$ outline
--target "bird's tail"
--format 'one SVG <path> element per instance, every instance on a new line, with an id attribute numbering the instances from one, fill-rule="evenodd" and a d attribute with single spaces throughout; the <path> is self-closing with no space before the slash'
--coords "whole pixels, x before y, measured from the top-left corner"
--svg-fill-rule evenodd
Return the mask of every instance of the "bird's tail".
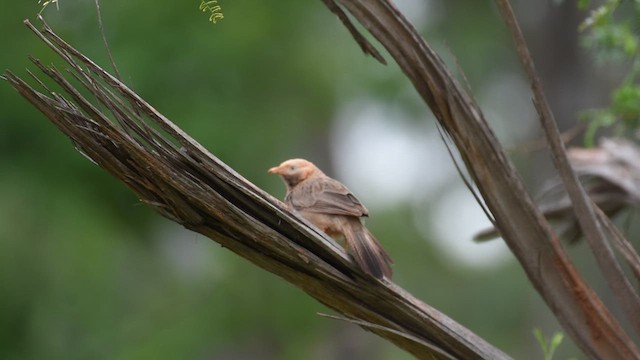
<path id="1" fill-rule="evenodd" d="M 354 259 L 363 271 L 375 277 L 380 279 L 384 277 L 391 278 L 392 272 L 390 265 L 394 262 L 382 246 L 361 222 L 357 219 L 350 219 L 344 232 L 346 243 Z"/>

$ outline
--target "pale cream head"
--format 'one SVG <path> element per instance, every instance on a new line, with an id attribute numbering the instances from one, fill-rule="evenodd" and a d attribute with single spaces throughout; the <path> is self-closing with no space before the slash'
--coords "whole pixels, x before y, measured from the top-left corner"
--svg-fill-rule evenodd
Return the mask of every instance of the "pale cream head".
<path id="1" fill-rule="evenodd" d="M 307 179 L 312 176 L 324 174 L 312 163 L 303 159 L 291 159 L 285 161 L 278 166 L 270 168 L 267 172 L 282 176 L 287 186 L 290 188 Z"/>

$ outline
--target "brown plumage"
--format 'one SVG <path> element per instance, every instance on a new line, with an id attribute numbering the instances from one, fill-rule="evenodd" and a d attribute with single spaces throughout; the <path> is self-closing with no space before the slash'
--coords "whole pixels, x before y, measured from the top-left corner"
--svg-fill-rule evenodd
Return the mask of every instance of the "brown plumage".
<path id="1" fill-rule="evenodd" d="M 287 187 L 285 202 L 317 227 L 334 238 L 344 237 L 345 250 L 351 253 L 356 262 L 363 271 L 377 278 L 392 277 L 392 271 L 390 265 L 393 261 L 375 238 L 362 223 L 360 218 L 368 215 L 368 211 L 352 193 L 341 183 L 327 176 L 311 162 L 301 159 L 290 159 L 277 166 L 272 168 L 267 172 L 281 175 Z"/>

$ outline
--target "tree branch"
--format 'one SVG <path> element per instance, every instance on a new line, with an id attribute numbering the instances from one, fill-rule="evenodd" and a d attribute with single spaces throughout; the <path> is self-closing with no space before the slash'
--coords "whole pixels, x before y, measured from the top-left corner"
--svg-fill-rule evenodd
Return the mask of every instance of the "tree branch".
<path id="1" fill-rule="evenodd" d="M 583 233 L 608 283 L 616 298 L 622 306 L 635 329 L 640 335 L 640 299 L 620 266 L 606 237 L 603 225 L 596 217 L 593 202 L 589 199 L 576 174 L 571 167 L 565 146 L 563 142 L 554 117 L 543 90 L 525 40 L 508 0 L 497 0 L 498 6 L 516 44 L 516 49 L 531 84 L 534 100 L 544 132 L 551 149 L 552 158 L 567 191 Z"/>
<path id="2" fill-rule="evenodd" d="M 338 0 L 389 52 L 430 108 L 438 121 L 452 138 L 494 217 L 496 224 L 507 244 L 521 264 L 532 283 L 563 326 L 585 353 L 594 358 L 640 358 L 640 352 L 599 298 L 581 278 L 568 258 L 554 233 L 531 199 L 520 179 L 472 97 L 467 94 L 448 71 L 440 58 L 392 3 L 386 0 Z"/>

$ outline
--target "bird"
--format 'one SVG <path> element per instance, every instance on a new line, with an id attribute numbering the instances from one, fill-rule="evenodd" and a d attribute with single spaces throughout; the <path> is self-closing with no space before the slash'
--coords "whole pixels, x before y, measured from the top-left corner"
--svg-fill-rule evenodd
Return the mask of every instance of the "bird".
<path id="1" fill-rule="evenodd" d="M 269 169 L 268 173 L 280 175 L 284 181 L 286 188 L 285 203 L 307 220 L 331 237 L 337 240 L 343 238 L 345 251 L 351 254 L 357 265 L 366 273 L 378 279 L 386 278 L 390 279 L 392 275 L 391 265 L 393 261 L 389 255 L 378 241 L 364 225 L 361 218 L 368 217 L 369 213 L 365 206 L 355 197 L 347 187 L 338 181 L 326 175 L 316 166 L 312 162 L 302 159 L 291 159 L 283 162 L 278 166 Z"/>

